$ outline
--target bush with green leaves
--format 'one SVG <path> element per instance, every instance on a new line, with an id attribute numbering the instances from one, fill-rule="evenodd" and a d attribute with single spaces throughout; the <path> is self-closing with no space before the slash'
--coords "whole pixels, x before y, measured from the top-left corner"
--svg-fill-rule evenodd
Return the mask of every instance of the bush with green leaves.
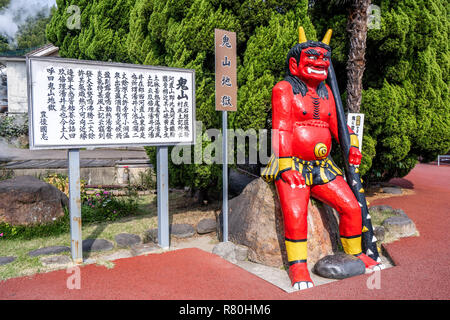
<path id="1" fill-rule="evenodd" d="M 203 150 L 213 142 L 201 138 L 207 128 L 221 128 L 220 112 L 215 112 L 214 69 L 214 28 L 220 28 L 237 32 L 238 100 L 238 111 L 229 115 L 229 127 L 233 129 L 270 129 L 271 90 L 275 83 L 283 78 L 286 53 L 298 40 L 298 26 L 304 26 L 308 39 L 318 40 L 330 26 L 335 31 L 332 39 L 333 57 L 341 90 L 345 88 L 346 75 L 345 66 L 348 51 L 346 27 L 347 10 L 334 8 L 324 1 L 315 1 L 314 8 L 308 9 L 308 0 L 243 0 L 239 1 L 197 0 L 121 0 L 117 1 L 57 0 L 58 7 L 47 29 L 47 38 L 58 46 L 63 57 L 144 64 L 196 69 L 196 114 L 203 127 L 198 140 Z M 450 146 L 449 119 L 449 98 L 448 3 L 443 0 L 413 0 L 407 1 L 377 0 L 373 2 L 381 7 L 382 30 L 370 30 L 368 35 L 362 111 L 366 114 L 361 172 L 371 179 L 382 180 L 407 174 L 420 158 L 432 160 L 440 153 L 446 153 Z M 195 189 L 219 191 L 221 183 L 221 164 L 204 164 L 176 165 L 169 163 L 169 181 L 172 186 L 189 186 Z M 66 11 L 70 5 L 77 5 L 81 11 L 80 29 L 67 29 L 67 21 L 71 14 Z M 156 148 L 147 148 L 149 157 L 156 168 Z"/>
<path id="2" fill-rule="evenodd" d="M 372 181 L 385 181 L 391 178 L 404 176 L 415 166 L 419 159 L 426 161 L 436 160 L 438 154 L 446 154 L 450 148 L 450 60 L 449 39 L 450 21 L 448 17 L 450 10 L 450 2 L 443 0 L 410 0 L 406 1 L 386 0 L 375 0 L 371 2 L 380 7 L 381 19 L 381 29 L 368 29 L 366 60 L 366 69 L 363 80 L 363 90 L 361 112 L 365 113 L 365 120 L 363 144 L 363 160 L 361 171 Z M 345 89 L 346 77 L 345 66 L 348 49 L 348 42 L 346 29 L 347 11 L 325 2 L 316 1 L 313 12 L 313 22 L 323 32 L 328 28 L 335 29 L 331 44 L 333 51 L 332 57 L 340 80 L 339 87 Z"/>

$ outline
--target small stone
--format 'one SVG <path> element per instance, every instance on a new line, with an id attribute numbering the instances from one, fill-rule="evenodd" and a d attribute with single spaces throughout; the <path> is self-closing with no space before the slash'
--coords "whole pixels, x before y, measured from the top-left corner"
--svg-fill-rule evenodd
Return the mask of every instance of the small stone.
<path id="1" fill-rule="evenodd" d="M 382 189 L 383 193 L 394 194 L 402 194 L 402 192 L 401 188 L 395 187 L 383 187 Z"/>
<path id="2" fill-rule="evenodd" d="M 233 243 L 228 241 L 229 242 L 222 242 L 218 244 L 213 248 L 212 253 L 217 255 L 233 263 L 237 263 L 236 255 L 235 246 Z"/>
<path id="3" fill-rule="evenodd" d="M 153 242 L 154 243 L 158 243 L 158 229 L 156 228 L 152 229 L 150 229 L 146 231 L 145 230 L 143 241 L 145 243 Z"/>
<path id="4" fill-rule="evenodd" d="M 382 242 L 384 240 L 385 236 L 385 228 L 382 226 L 376 226 L 373 231 L 375 236 L 378 240 L 378 241 Z"/>
<path id="5" fill-rule="evenodd" d="M 406 213 L 401 209 L 395 209 L 394 212 L 396 215 L 405 216 L 407 217 Z"/>
<path id="6" fill-rule="evenodd" d="M 12 256 L 2 256 L 4 257 L 0 257 L 0 265 L 5 265 L 12 262 L 16 260 L 16 257 Z"/>
<path id="7" fill-rule="evenodd" d="M 178 238 L 185 238 L 193 236 L 195 234 L 195 230 L 193 226 L 189 224 L 172 224 L 170 227 L 170 234 Z"/>
<path id="8" fill-rule="evenodd" d="M 87 239 L 82 241 L 82 247 L 83 251 L 93 252 L 94 251 L 108 251 L 113 249 L 114 248 L 114 244 L 107 240 L 103 239 Z"/>
<path id="9" fill-rule="evenodd" d="M 337 253 L 339 254 L 325 256 L 316 263 L 314 267 L 314 272 L 319 275 L 326 278 L 337 279 L 343 279 L 358 275 L 365 273 L 365 266 L 363 262 L 359 259 L 353 256 L 342 253 Z"/>
<path id="10" fill-rule="evenodd" d="M 214 219 L 203 219 L 197 223 L 197 233 L 201 234 L 205 234 L 213 232 L 216 230 L 216 220 Z"/>
<path id="11" fill-rule="evenodd" d="M 396 238 L 412 236 L 416 234 L 417 231 L 414 222 L 406 216 L 401 215 L 397 216 L 390 217 L 384 220 L 382 225 L 384 226 L 389 235 Z"/>
<path id="12" fill-rule="evenodd" d="M 374 211 L 378 212 L 387 211 L 394 211 L 394 210 L 391 206 L 387 205 L 374 205 L 376 206 L 371 206 L 369 209 L 369 211 Z"/>
<path id="13" fill-rule="evenodd" d="M 127 248 L 135 244 L 139 244 L 141 242 L 141 238 L 138 235 L 126 233 L 122 233 L 115 236 L 115 240 L 117 244 L 118 247 Z"/>
<path id="14" fill-rule="evenodd" d="M 35 257 L 40 255 L 57 254 L 70 251 L 70 248 L 66 246 L 49 246 L 51 247 L 46 247 L 38 249 L 28 252 L 28 255 L 32 257 Z"/>
<path id="15" fill-rule="evenodd" d="M 153 243 L 144 243 L 142 244 L 136 244 L 131 246 L 130 250 L 132 255 L 135 256 L 141 255 L 147 253 L 155 251 L 162 248 L 159 247 L 159 246 Z"/>
<path id="16" fill-rule="evenodd" d="M 40 260 L 43 265 L 48 266 L 61 265 L 65 265 L 71 263 L 71 259 L 67 256 L 61 255 L 60 256 L 44 257 L 43 256 Z"/>
<path id="17" fill-rule="evenodd" d="M 248 247 L 241 245 L 236 245 L 234 250 L 235 252 L 235 257 L 237 261 L 243 261 L 247 260 L 248 256 L 248 251 L 249 251 Z"/>

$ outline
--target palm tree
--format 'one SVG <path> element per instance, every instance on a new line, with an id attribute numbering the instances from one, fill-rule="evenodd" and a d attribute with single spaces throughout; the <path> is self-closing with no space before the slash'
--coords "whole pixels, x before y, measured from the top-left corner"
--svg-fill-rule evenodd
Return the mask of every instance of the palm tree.
<path id="1" fill-rule="evenodd" d="M 367 31 L 368 19 L 368 10 L 371 0 L 333 0 L 333 4 L 341 6 L 349 6 L 349 15 L 347 25 L 347 31 L 350 35 L 350 46 L 347 64 L 347 106 L 350 112 L 359 112 L 360 110 L 362 94 L 362 80 L 365 67 L 365 58 Z"/>

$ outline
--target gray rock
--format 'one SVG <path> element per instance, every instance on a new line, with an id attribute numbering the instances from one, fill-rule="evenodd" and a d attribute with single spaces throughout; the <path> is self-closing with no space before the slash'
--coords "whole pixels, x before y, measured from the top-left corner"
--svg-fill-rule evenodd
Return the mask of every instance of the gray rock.
<path id="1" fill-rule="evenodd" d="M 249 248 L 245 246 L 241 245 L 236 245 L 234 251 L 235 249 L 235 257 L 237 261 L 243 261 L 247 260 L 248 256 L 248 254 Z"/>
<path id="2" fill-rule="evenodd" d="M 43 256 L 40 260 L 42 264 L 46 266 L 63 265 L 69 264 L 72 260 L 67 256 L 61 255 L 60 256 L 44 257 Z"/>
<path id="3" fill-rule="evenodd" d="M 242 193 L 242 192 L 249 183 L 256 179 L 257 178 L 251 175 L 243 173 L 245 172 L 234 170 L 236 169 L 230 169 L 229 174 L 229 192 L 231 196 L 231 197 L 236 196 Z"/>
<path id="4" fill-rule="evenodd" d="M 150 229 L 146 231 L 145 230 L 143 241 L 145 243 L 153 242 L 154 243 L 158 243 L 158 229 L 156 228 L 152 229 Z"/>
<path id="5" fill-rule="evenodd" d="M 375 226 L 373 232 L 374 230 L 374 235 L 377 239 L 378 241 L 382 242 L 384 240 L 385 236 L 385 228 L 382 226 Z"/>
<path id="6" fill-rule="evenodd" d="M 115 245 L 111 242 L 107 240 L 103 239 L 87 239 L 82 241 L 82 247 L 83 251 L 89 252 L 100 251 L 108 251 L 113 249 Z"/>
<path id="7" fill-rule="evenodd" d="M 210 233 L 216 231 L 216 220 L 214 219 L 203 219 L 197 223 L 197 233 L 201 234 L 205 234 Z"/>
<path id="8" fill-rule="evenodd" d="M 51 247 L 46 247 L 38 249 L 28 252 L 28 255 L 32 257 L 35 257 L 41 255 L 56 254 L 70 251 L 70 248 L 66 246 L 49 246 Z"/>
<path id="9" fill-rule="evenodd" d="M 172 224 L 170 227 L 170 234 L 178 238 L 185 238 L 193 236 L 195 234 L 195 230 L 193 226 L 189 224 Z"/>
<path id="10" fill-rule="evenodd" d="M 235 246 L 232 242 L 228 241 L 229 242 L 221 242 L 214 247 L 212 251 L 212 253 L 217 255 L 233 263 L 237 263 Z"/>
<path id="11" fill-rule="evenodd" d="M 383 187 L 382 189 L 383 193 L 394 194 L 402 194 L 402 192 L 401 188 L 395 187 Z"/>
<path id="12" fill-rule="evenodd" d="M 62 192 L 55 187 L 40 180 L 32 176 L 20 176 L 16 178 L 0 181 L 0 220 L 11 225 L 15 225 L 26 226 L 30 225 L 51 223 L 64 215 L 64 206 L 68 206 L 68 197 Z"/>
<path id="13" fill-rule="evenodd" d="M 369 209 L 369 211 L 374 211 L 378 212 L 385 211 L 394 211 L 394 210 L 391 206 L 387 205 L 374 205 L 376 206 L 371 206 Z"/>
<path id="14" fill-rule="evenodd" d="M 141 242 L 141 238 L 138 235 L 126 233 L 122 233 L 115 236 L 115 240 L 118 247 L 128 248 L 129 247 L 135 244 L 139 244 Z"/>
<path id="15" fill-rule="evenodd" d="M 400 215 L 396 216 L 390 217 L 384 220 L 382 225 L 384 226 L 387 232 L 391 236 L 395 238 L 406 237 L 415 235 L 417 231 L 414 222 L 406 216 Z"/>
<path id="16" fill-rule="evenodd" d="M 407 217 L 406 213 L 401 209 L 395 209 L 394 212 L 396 215 L 405 216 Z"/>
<path id="17" fill-rule="evenodd" d="M 132 255 L 135 256 L 141 255 L 147 253 L 148 253 L 161 249 L 159 246 L 153 243 L 145 243 L 141 244 L 136 244 L 131 246 L 130 250 Z"/>
<path id="18" fill-rule="evenodd" d="M 12 262 L 16 260 L 16 257 L 12 256 L 2 256 L 4 257 L 0 257 L 0 265 L 5 265 Z"/>
<path id="19" fill-rule="evenodd" d="M 339 254 L 325 256 L 316 263 L 314 267 L 314 272 L 319 275 L 326 278 L 337 279 L 343 279 L 358 275 L 365 273 L 365 266 L 363 262 L 359 259 L 353 256 L 342 253 L 337 253 Z"/>

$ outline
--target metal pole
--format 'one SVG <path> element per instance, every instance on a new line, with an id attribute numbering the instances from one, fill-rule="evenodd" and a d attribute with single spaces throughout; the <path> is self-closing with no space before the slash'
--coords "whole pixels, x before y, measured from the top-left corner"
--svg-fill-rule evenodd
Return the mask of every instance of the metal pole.
<path id="1" fill-rule="evenodd" d="M 82 248 L 82 234 L 81 229 L 82 225 L 81 212 L 80 181 L 80 160 L 79 149 L 68 149 L 68 162 L 69 184 L 69 205 L 70 221 L 71 243 L 71 252 L 73 261 L 77 264 L 83 263 Z"/>
<path id="2" fill-rule="evenodd" d="M 168 205 L 169 201 L 168 196 L 169 196 L 168 187 L 168 146 L 163 146 L 161 147 L 157 147 L 157 188 L 158 232 L 158 240 L 159 246 L 166 249 L 169 248 L 169 220 Z"/>
<path id="3" fill-rule="evenodd" d="M 223 204 L 222 208 L 223 216 L 223 242 L 228 242 L 228 157 L 227 124 L 227 111 L 222 111 L 222 120 L 223 132 L 222 139 L 223 169 Z"/>

